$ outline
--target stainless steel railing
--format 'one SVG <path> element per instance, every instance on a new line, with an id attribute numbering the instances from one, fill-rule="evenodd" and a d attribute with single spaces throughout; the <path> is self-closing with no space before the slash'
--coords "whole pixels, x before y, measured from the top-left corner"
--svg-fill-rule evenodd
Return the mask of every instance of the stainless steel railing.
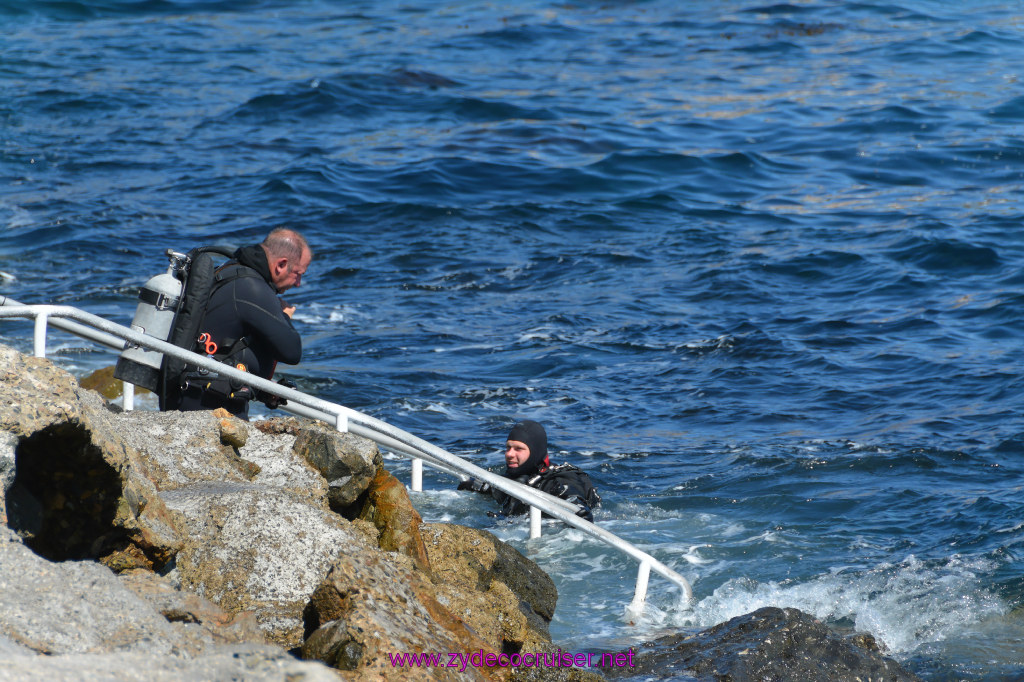
<path id="1" fill-rule="evenodd" d="M 341 405 L 326 401 L 266 379 L 261 378 L 70 306 L 28 305 L 0 296 L 0 318 L 34 318 L 33 351 L 37 357 L 46 357 L 47 330 L 50 325 L 120 352 L 131 344 L 171 356 L 288 400 L 288 405 L 283 408 L 293 413 L 323 421 L 342 431 L 368 438 L 388 450 L 412 459 L 412 490 L 422 491 L 422 464 L 457 477 L 474 477 L 530 505 L 530 538 L 540 537 L 542 513 L 561 521 L 637 560 L 639 565 L 633 599 L 627 608 L 627 614 L 635 618 L 642 612 L 646 601 L 650 572 L 654 571 L 680 588 L 682 605 L 688 608 L 693 598 L 692 589 L 687 579 L 647 553 L 606 530 L 575 515 L 576 507 L 561 499 L 490 472 L 387 423 Z M 125 383 L 125 410 L 133 407 L 133 385 Z"/>

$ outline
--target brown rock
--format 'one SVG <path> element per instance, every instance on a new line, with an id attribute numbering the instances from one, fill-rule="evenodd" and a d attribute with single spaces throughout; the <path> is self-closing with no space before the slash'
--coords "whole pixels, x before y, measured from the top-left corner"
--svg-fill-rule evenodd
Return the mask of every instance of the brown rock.
<path id="1" fill-rule="evenodd" d="M 311 419 L 295 417 L 272 417 L 268 419 L 252 422 L 252 426 L 264 433 L 272 435 L 281 435 L 285 434 L 297 436 L 302 429 L 318 422 Z"/>
<path id="2" fill-rule="evenodd" d="M 355 553 L 345 553 L 336 560 L 325 580 L 314 592 L 306 613 L 307 637 L 302 649 L 303 658 L 321 660 L 338 669 L 357 672 L 360 679 L 395 677 L 396 672 L 389 654 L 462 652 L 493 651 L 487 642 L 483 641 L 434 597 L 433 587 L 422 572 L 415 569 L 408 560 L 395 562 L 377 548 Z M 407 667 L 402 670 L 402 679 L 427 680 L 472 680 L 503 679 L 509 670 L 467 667 L 465 671 L 444 667 Z"/>
<path id="3" fill-rule="evenodd" d="M 247 480 L 252 480 L 263 470 L 258 464 L 242 457 L 238 449 L 245 447 L 248 441 L 248 429 L 247 422 L 238 418 L 223 408 L 217 408 L 212 415 L 218 419 L 219 435 L 220 442 L 226 449 L 224 453 L 227 458 L 242 474 Z"/>
<path id="4" fill-rule="evenodd" d="M 153 566 L 153 562 L 135 545 L 129 544 L 122 549 L 115 550 L 103 557 L 98 560 L 116 573 L 133 569 L 147 569 L 152 570 Z"/>
<path id="5" fill-rule="evenodd" d="M 123 394 L 123 382 L 113 377 L 115 366 L 109 366 L 97 370 L 86 376 L 79 379 L 79 385 L 84 388 L 98 392 L 105 398 L 109 400 L 113 400 L 119 397 Z M 148 389 L 136 386 L 135 389 L 136 394 L 149 393 Z"/>
<path id="6" fill-rule="evenodd" d="M 213 411 L 213 415 L 219 419 L 220 442 L 224 444 L 236 448 L 241 448 L 245 446 L 248 439 L 248 432 L 245 421 L 236 417 L 223 408 L 219 408 Z"/>
<path id="7" fill-rule="evenodd" d="M 513 548 L 485 531 L 456 525 L 442 524 L 424 524 L 420 529 L 429 557 L 439 600 L 470 626 L 496 649 L 507 653 L 552 651 L 548 625 L 554 613 L 557 591 L 550 577 L 532 561 Z"/>
<path id="8" fill-rule="evenodd" d="M 422 519 L 412 505 L 405 486 L 381 466 L 369 485 L 363 507 L 359 514 L 360 519 L 371 521 L 380 532 L 379 539 L 379 546 L 386 551 L 397 551 L 411 558 L 418 569 L 430 574 L 430 563 L 420 530 Z"/>

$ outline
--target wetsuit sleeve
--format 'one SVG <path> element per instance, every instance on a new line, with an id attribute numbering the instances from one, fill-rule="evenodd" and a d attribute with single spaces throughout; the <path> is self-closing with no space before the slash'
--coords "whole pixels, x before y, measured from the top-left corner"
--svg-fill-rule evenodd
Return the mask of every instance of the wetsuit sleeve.
<path id="1" fill-rule="evenodd" d="M 529 510 L 529 505 L 493 487 L 491 490 L 492 495 L 501 508 L 501 513 L 507 516 L 516 516 L 526 514 Z"/>
<path id="2" fill-rule="evenodd" d="M 475 478 L 471 478 L 465 481 L 460 481 L 457 487 L 457 490 L 469 490 L 478 493 L 490 493 L 492 489 L 490 485 L 484 481 Z"/>
<path id="3" fill-rule="evenodd" d="M 268 349 L 277 361 L 289 364 L 297 364 L 301 360 L 302 344 L 300 335 L 294 328 L 290 319 L 281 309 L 280 301 L 271 288 L 259 278 L 247 277 L 237 281 L 236 306 L 247 336 Z"/>

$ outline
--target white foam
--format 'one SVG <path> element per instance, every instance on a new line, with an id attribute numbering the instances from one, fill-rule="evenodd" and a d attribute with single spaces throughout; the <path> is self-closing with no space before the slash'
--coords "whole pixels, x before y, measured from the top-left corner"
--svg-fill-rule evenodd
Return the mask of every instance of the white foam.
<path id="1" fill-rule="evenodd" d="M 466 344 L 466 345 L 446 347 L 436 347 L 431 350 L 435 353 L 458 352 L 472 350 L 490 350 L 498 347 L 494 344 Z"/>
<path id="2" fill-rule="evenodd" d="M 766 606 L 797 608 L 825 621 L 844 619 L 852 621 L 856 630 L 869 632 L 896 653 L 910 651 L 925 643 L 939 641 L 962 632 L 972 625 L 1006 613 L 1009 607 L 996 595 L 983 586 L 984 578 L 993 568 L 987 560 L 955 556 L 943 561 L 922 561 L 912 556 L 898 564 L 884 564 L 866 571 L 839 569 L 806 582 L 794 583 L 789 581 L 761 583 L 743 578 L 729 580 L 689 611 L 677 612 L 674 625 L 688 627 L 707 627 Z"/>
<path id="3" fill-rule="evenodd" d="M 520 343 L 537 340 L 546 342 L 554 339 L 553 335 L 549 333 L 540 332 L 524 333 L 518 337 L 517 342 Z"/>
<path id="4" fill-rule="evenodd" d="M 328 324 L 341 324 L 357 318 L 367 318 L 366 314 L 360 312 L 357 307 L 350 305 L 326 305 L 314 302 L 297 306 L 292 319 L 311 325 Z"/>

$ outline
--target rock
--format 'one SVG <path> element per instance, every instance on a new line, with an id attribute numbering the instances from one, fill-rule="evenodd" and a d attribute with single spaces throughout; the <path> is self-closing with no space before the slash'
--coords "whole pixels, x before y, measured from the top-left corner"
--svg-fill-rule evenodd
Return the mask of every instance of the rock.
<path id="1" fill-rule="evenodd" d="M 126 446 L 115 425 L 115 416 L 99 394 L 80 388 L 71 375 L 43 359 L 24 356 L 5 346 L 0 347 L 0 432 L 5 432 L 4 448 L 3 500 L 8 524 L 23 536 L 27 545 L 42 556 L 57 560 L 100 558 L 114 553 L 132 558 L 136 564 L 158 568 L 170 562 L 181 543 L 182 521 L 162 503 L 152 482 L 146 476 L 138 451 Z M 14 438 L 14 478 L 10 478 L 10 444 Z"/>
<path id="2" fill-rule="evenodd" d="M 103 399 L 96 393 L 81 389 L 70 374 L 55 367 L 49 360 L 23 355 L 11 348 L 0 345 L 0 430 L 22 435 L 39 431 L 55 423 L 74 419 L 82 413 L 82 403 L 93 407 L 104 405 Z"/>
<path id="3" fill-rule="evenodd" d="M 254 611 L 262 629 L 270 640 L 286 648 L 293 648 L 302 644 L 303 612 L 311 595 L 327 574 L 332 562 L 338 554 L 348 552 L 358 554 L 366 547 L 364 536 L 351 528 L 348 522 L 327 510 L 314 506 L 283 489 L 236 482 L 200 483 L 163 493 L 166 503 L 185 517 L 189 538 L 177 556 L 176 573 L 182 588 L 209 599 L 230 612 Z"/>
<path id="4" fill-rule="evenodd" d="M 558 596 L 551 578 L 519 552 L 485 531 L 445 524 L 425 524 L 420 527 L 433 574 L 420 570 L 410 556 L 373 549 L 356 555 L 348 553 L 338 557 L 325 580 L 314 593 L 306 615 L 307 637 L 302 649 L 304 657 L 317 659 L 343 670 L 353 671 L 361 677 L 387 674 L 393 670 L 389 654 L 416 653 L 516 654 L 558 651 L 549 639 L 548 626 Z M 421 679 L 492 679 L 585 681 L 603 679 L 589 671 L 542 667 L 528 668 L 466 666 L 465 670 L 441 666 L 432 668 L 405 668 L 404 674 Z"/>
<path id="5" fill-rule="evenodd" d="M 389 654 L 493 651 L 488 643 L 479 638 L 435 598 L 433 588 L 427 577 L 402 555 L 388 555 L 376 548 L 366 548 L 356 552 L 347 552 L 338 557 L 326 578 L 313 594 L 306 616 L 307 637 L 302 649 L 303 658 L 320 660 L 341 670 L 357 672 L 360 679 L 388 678 L 396 674 Z M 461 673 L 457 668 L 437 667 L 407 667 L 402 670 L 402 679 L 436 680 L 473 680 L 498 679 L 507 674 L 507 670 L 469 667 Z M 405 561 L 394 561 L 395 556 Z"/>
<path id="6" fill-rule="evenodd" d="M 0 529 L 0 635 L 34 653 L 50 655 L 97 652 L 146 652 L 157 655 L 197 651 L 194 642 L 122 584 L 110 570 L 97 563 L 87 561 L 52 563 L 36 555 L 5 527 Z"/>
<path id="7" fill-rule="evenodd" d="M 140 453 L 146 475 L 160 491 L 173 490 L 201 481 L 247 481 L 246 477 L 233 460 L 237 452 L 222 443 L 219 436 L 219 420 L 210 412 L 170 412 L 156 413 L 141 411 L 132 411 L 117 416 L 126 444 Z"/>
<path id="8" fill-rule="evenodd" d="M 156 680 L 204 679 L 289 680 L 331 681 L 338 678 L 320 663 L 297 661 L 282 649 L 262 643 L 263 636 L 251 614 L 231 615 L 196 595 L 175 591 L 166 580 L 141 569 L 117 576 L 100 564 L 86 561 L 49 562 L 26 548 L 12 531 L 0 527 L 0 679 L 51 681 L 55 679 Z"/>
<path id="9" fill-rule="evenodd" d="M 4 646 L 0 641 L 0 670 L 3 678 L 23 682 L 43 682 L 89 680 L 102 680 L 106 682 L 179 682 L 183 680 L 243 680 L 247 682 L 338 682 L 338 676 L 321 663 L 300 661 L 275 646 L 248 644 L 221 647 L 198 658 L 191 658 L 166 654 L 128 652 L 35 656 L 4 655 Z"/>
<path id="10" fill-rule="evenodd" d="M 903 669 L 896 661 L 861 647 L 838 635 L 812 616 L 792 608 L 765 607 L 747 615 L 737 617 L 692 636 L 673 635 L 645 645 L 635 658 L 636 667 L 605 668 L 607 677 L 628 676 L 659 680 L 687 677 L 716 682 L 737 682 L 749 680 L 771 680 L 779 682 L 874 680 L 890 682 L 920 682 L 918 677 Z"/>
<path id="11" fill-rule="evenodd" d="M 248 439 L 248 432 L 245 421 L 238 418 L 223 408 L 219 408 L 213 411 L 213 415 L 219 419 L 220 435 L 221 443 L 233 447 L 237 449 L 245 446 Z"/>
<path id="12" fill-rule="evenodd" d="M 507 653 L 553 651 L 548 627 L 555 610 L 557 591 L 551 578 L 532 561 L 515 549 L 485 531 L 450 524 L 425 524 L 420 529 L 428 552 L 439 601 L 461 618 L 495 649 Z"/>
<path id="13" fill-rule="evenodd" d="M 341 676 L 428 679 L 593 679 L 578 671 L 474 667 L 394 669 L 388 654 L 419 652 L 480 654 L 541 648 L 553 649 L 546 630 L 557 597 L 549 578 L 517 552 L 482 531 L 431 526 L 432 550 L 424 542 L 423 525 L 403 485 L 382 469 L 380 453 L 371 442 L 306 420 L 288 418 L 250 424 L 218 412 L 121 412 L 50 364 L 0 346 L 0 513 L 11 529 L 0 525 L 0 674 L 29 679 L 337 679 L 323 664 L 296 662 L 282 647 L 331 663 Z M 432 560 L 441 568 L 433 577 Z"/>
<path id="14" fill-rule="evenodd" d="M 121 396 L 124 390 L 122 381 L 113 377 L 115 366 L 109 366 L 97 370 L 86 376 L 79 379 L 79 385 L 84 388 L 100 393 L 105 399 L 112 400 Z M 141 387 L 136 387 L 135 390 L 140 393 L 149 391 Z"/>
<path id="15" fill-rule="evenodd" d="M 165 580 L 148 571 L 131 571 L 118 577 L 98 564 L 90 562 L 51 563 L 34 554 L 5 529 L 7 536 L 0 540 L 0 566 L 4 567 L 0 581 L 0 634 L 32 654 L 55 655 L 77 653 L 150 651 L 155 654 L 199 656 L 217 645 L 247 643 L 266 644 L 265 640 L 252 614 L 231 615 L 198 596 L 177 591 Z"/>
<path id="16" fill-rule="evenodd" d="M 284 489 L 299 498 L 326 509 L 327 505 L 327 485 L 320 475 L 291 451 L 295 437 L 289 434 L 267 435 L 241 420 L 207 411 L 158 413 L 138 411 L 117 415 L 117 421 L 121 432 L 129 445 L 139 453 L 146 473 L 160 491 L 172 491 L 199 483 L 221 482 L 250 483 Z M 225 444 L 225 430 L 234 435 L 227 436 L 233 444 Z M 233 443 L 245 441 L 241 448 Z"/>
<path id="17" fill-rule="evenodd" d="M 0 432 L 0 525 L 7 526 L 8 524 L 6 492 L 10 490 L 14 482 L 16 473 L 16 449 L 19 439 L 13 434 L 5 432 Z"/>
<path id="18" fill-rule="evenodd" d="M 13 657 L 30 657 L 35 656 L 35 652 L 28 648 L 17 643 L 5 636 L 0 635 L 0 669 L 5 669 L 4 664 L 4 660 Z"/>
<path id="19" fill-rule="evenodd" d="M 387 551 L 397 551 L 411 558 L 417 568 L 429 574 L 431 569 L 428 557 L 420 531 L 422 519 L 412 505 L 405 486 L 381 466 L 366 491 L 366 500 L 359 514 L 360 519 L 372 522 L 379 532 L 378 541 L 380 548 Z"/>
<path id="20" fill-rule="evenodd" d="M 347 433 L 340 432 L 320 422 L 308 422 L 298 432 L 294 445 L 295 452 L 318 471 L 328 483 L 328 501 L 332 510 L 343 513 L 354 504 L 373 479 L 382 461 L 381 453 L 372 441 Z"/>
<path id="21" fill-rule="evenodd" d="M 549 659 L 552 665 L 557 666 L 557 658 L 546 659 L 543 665 L 526 667 L 522 666 L 512 669 L 511 682 L 605 682 L 605 677 L 588 669 L 572 667 L 551 667 L 546 664 Z M 559 656 L 557 650 L 552 656 Z"/>
<path id="22" fill-rule="evenodd" d="M 312 466 L 294 451 L 295 436 L 290 434 L 268 434 L 248 423 L 248 440 L 244 448 L 240 449 L 240 456 L 260 466 L 260 474 L 253 479 L 254 483 L 263 486 L 276 487 L 290 492 L 298 498 L 325 510 L 328 509 L 328 484 L 322 475 Z"/>
<path id="23" fill-rule="evenodd" d="M 266 639 L 253 612 L 230 613 L 208 600 L 192 593 L 176 589 L 168 579 L 146 570 L 133 570 L 120 573 L 118 577 L 122 584 L 145 601 L 169 622 L 179 624 L 193 632 L 197 631 L 204 642 L 227 644 L 249 643 L 266 644 Z"/>

